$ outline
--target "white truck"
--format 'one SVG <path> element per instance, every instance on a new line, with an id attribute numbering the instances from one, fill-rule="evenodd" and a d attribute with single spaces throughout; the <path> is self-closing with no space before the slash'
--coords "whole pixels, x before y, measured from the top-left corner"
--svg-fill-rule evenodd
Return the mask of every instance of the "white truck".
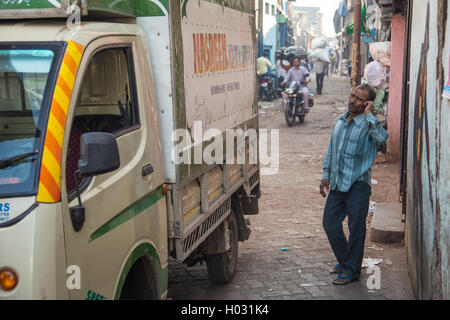
<path id="1" fill-rule="evenodd" d="M 0 1 L 0 299 L 163 299 L 167 297 L 169 256 L 190 265 L 206 260 L 209 278 L 216 283 L 229 283 L 235 272 L 239 241 L 247 240 L 251 232 L 244 214 L 258 214 L 260 171 L 258 160 L 258 111 L 256 93 L 254 0 L 152 0 L 120 1 L 94 0 L 37 0 L 9 1 Z"/>

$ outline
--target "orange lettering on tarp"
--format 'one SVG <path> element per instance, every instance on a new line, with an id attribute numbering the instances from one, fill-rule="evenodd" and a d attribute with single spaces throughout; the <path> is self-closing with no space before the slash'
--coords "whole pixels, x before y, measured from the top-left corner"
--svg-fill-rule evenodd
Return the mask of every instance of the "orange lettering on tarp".
<path id="1" fill-rule="evenodd" d="M 223 60 L 223 69 L 221 70 L 225 70 L 228 69 L 229 61 L 228 63 L 227 48 L 227 44 L 225 35 L 223 33 L 222 38 L 221 45 L 222 47 L 222 51 L 221 49 Z"/>
<path id="2" fill-rule="evenodd" d="M 201 73 L 203 73 L 207 72 L 206 67 L 206 63 L 207 55 L 206 50 L 205 39 L 204 34 L 200 34 L 200 38 L 201 58 Z"/>
<path id="3" fill-rule="evenodd" d="M 228 63 L 227 50 L 226 38 L 225 34 L 212 34 L 194 33 L 193 36 L 194 70 L 194 74 L 200 74 L 208 72 L 213 72 L 227 70 L 229 65 Z"/>
<path id="4" fill-rule="evenodd" d="M 198 34 L 193 33 L 193 39 L 194 57 L 194 74 L 198 74 L 199 72 L 200 61 L 199 54 L 199 43 Z"/>

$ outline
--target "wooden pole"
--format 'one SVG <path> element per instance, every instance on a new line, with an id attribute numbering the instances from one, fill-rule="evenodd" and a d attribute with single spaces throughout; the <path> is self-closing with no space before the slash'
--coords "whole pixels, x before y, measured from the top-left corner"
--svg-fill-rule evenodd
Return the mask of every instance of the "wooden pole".
<path id="1" fill-rule="evenodd" d="M 352 87 L 354 88 L 358 86 L 361 82 L 360 75 L 360 48 L 361 26 L 361 0 L 354 0 L 354 20 L 353 27 L 354 25 L 353 36 L 353 48 L 352 71 Z"/>

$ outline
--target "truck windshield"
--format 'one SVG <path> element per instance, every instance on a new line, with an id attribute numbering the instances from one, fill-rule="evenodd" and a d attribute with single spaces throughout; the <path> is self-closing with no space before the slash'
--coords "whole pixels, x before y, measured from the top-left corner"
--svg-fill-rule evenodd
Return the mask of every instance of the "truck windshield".
<path id="1" fill-rule="evenodd" d="M 39 156 L 42 143 L 41 138 L 44 132 L 43 127 L 47 113 L 46 87 L 50 76 L 56 53 L 55 49 L 35 47 L 28 48 L 21 46 L 4 46 L 0 45 L 0 198 L 13 195 L 32 194 L 37 192 L 37 181 Z"/>

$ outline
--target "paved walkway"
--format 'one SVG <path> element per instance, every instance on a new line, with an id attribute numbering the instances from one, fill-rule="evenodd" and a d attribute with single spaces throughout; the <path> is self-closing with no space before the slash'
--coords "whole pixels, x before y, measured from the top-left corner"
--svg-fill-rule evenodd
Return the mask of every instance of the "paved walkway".
<path id="1" fill-rule="evenodd" d="M 250 216 L 252 233 L 249 240 L 239 244 L 239 255 L 236 275 L 231 283 L 226 285 L 215 285 L 208 282 L 206 265 L 199 265 L 189 268 L 174 261 L 169 262 L 169 299 L 250 299 L 254 300 L 273 299 L 414 299 L 408 280 L 405 257 L 405 248 L 401 245 L 391 245 L 371 243 L 367 234 L 365 257 L 384 259 L 378 266 L 380 270 L 381 289 L 370 289 L 367 285 L 368 278 L 372 275 L 363 270 L 360 281 L 343 286 L 336 286 L 331 283 L 332 277 L 327 271 L 336 263 L 321 224 L 323 209 L 326 200 L 320 196 L 318 189 L 322 172 L 322 160 L 327 147 L 333 124 L 338 115 L 346 111 L 350 89 L 348 78 L 325 78 L 324 95 L 315 97 L 315 105 L 303 124 L 297 124 L 289 129 L 286 125 L 280 107 L 280 101 L 269 103 L 261 103 L 260 128 L 280 129 L 280 167 L 277 174 L 261 176 L 262 188 L 262 196 L 260 200 L 260 215 Z M 386 192 L 381 179 L 379 184 L 373 186 L 372 201 L 386 201 Z M 386 175 L 383 163 L 379 163 L 372 174 L 376 179 Z M 387 198 L 395 199 L 397 195 L 393 194 Z M 281 250 L 288 247 L 288 251 Z"/>

